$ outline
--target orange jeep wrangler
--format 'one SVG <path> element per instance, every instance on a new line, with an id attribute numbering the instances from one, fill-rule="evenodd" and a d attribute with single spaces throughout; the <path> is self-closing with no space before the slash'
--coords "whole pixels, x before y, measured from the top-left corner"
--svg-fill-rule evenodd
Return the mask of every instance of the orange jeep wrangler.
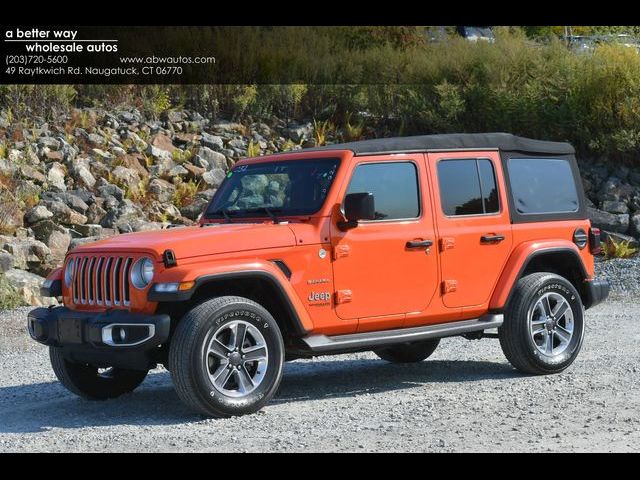
<path id="1" fill-rule="evenodd" d="M 584 338 L 584 310 L 604 300 L 610 292 L 608 282 L 594 279 L 594 256 L 600 248 L 600 231 L 590 226 L 574 150 L 570 144 L 526 139 L 503 133 L 436 135 L 368 140 L 242 160 L 231 169 L 196 226 L 128 234 L 81 246 L 67 254 L 63 267 L 51 273 L 44 284 L 46 296 L 61 296 L 65 306 L 35 309 L 27 316 L 30 336 L 49 347 L 52 366 L 59 380 L 72 392 L 90 399 L 112 398 L 137 388 L 152 367 L 162 363 L 169 371 L 181 400 L 205 415 L 226 416 L 255 412 L 267 403 L 279 386 L 285 360 L 321 355 L 370 350 L 389 362 L 419 362 L 432 355 L 441 337 L 498 338 L 508 360 L 516 369 L 533 375 L 561 372 L 575 360 Z"/>

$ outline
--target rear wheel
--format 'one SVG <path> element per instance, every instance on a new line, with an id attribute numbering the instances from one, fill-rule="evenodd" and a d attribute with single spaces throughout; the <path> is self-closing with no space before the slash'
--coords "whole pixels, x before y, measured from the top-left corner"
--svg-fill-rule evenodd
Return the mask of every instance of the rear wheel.
<path id="1" fill-rule="evenodd" d="M 383 348 L 373 350 L 375 354 L 384 360 L 395 363 L 411 363 L 423 361 L 431 355 L 436 349 L 441 339 L 437 338 L 424 341 L 411 343 L 405 343 Z"/>
<path id="2" fill-rule="evenodd" d="M 570 282 L 559 275 L 541 272 L 528 275 L 519 280 L 505 313 L 505 320 L 499 331 L 500 344 L 506 357 L 515 368 L 525 373 L 538 374 L 557 373 L 567 368 L 576 358 L 581 348 L 584 332 L 584 309 L 578 292 Z"/>
<path id="3" fill-rule="evenodd" d="M 103 400 L 113 398 L 132 391 L 142 383 L 147 375 L 148 371 L 143 371 L 114 368 L 99 369 L 90 365 L 72 362 L 65 359 L 61 348 L 51 346 L 49 350 L 51 363 L 56 376 L 63 385 L 70 391 L 84 398 L 92 400 Z"/>

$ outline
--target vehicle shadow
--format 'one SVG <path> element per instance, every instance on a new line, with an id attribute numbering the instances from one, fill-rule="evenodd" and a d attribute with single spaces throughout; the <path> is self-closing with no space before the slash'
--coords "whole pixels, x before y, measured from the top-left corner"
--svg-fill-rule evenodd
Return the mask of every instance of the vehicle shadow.
<path id="1" fill-rule="evenodd" d="M 169 373 L 162 371 L 148 376 L 143 385 L 134 392 L 115 399 L 102 402 L 87 401 L 70 394 L 57 381 L 5 387 L 0 387 L 0 433 L 22 433 L 47 431 L 53 428 L 79 428 L 91 426 L 131 425 L 135 426 L 168 425 L 202 421 L 204 417 L 194 413 L 181 403 L 173 388 Z M 419 387 L 433 383 L 454 382 L 474 382 L 487 379 L 502 380 L 523 376 L 506 364 L 477 361 L 448 361 L 434 360 L 412 364 L 393 364 L 373 359 L 315 360 L 311 362 L 293 362 L 286 364 L 283 380 L 275 398 L 271 401 L 271 405 L 335 398 L 355 397 L 361 394 L 373 394 Z"/>

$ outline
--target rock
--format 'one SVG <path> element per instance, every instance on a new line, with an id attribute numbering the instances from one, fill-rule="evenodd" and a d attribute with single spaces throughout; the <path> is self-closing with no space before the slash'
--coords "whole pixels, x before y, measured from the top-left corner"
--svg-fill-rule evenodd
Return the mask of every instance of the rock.
<path id="1" fill-rule="evenodd" d="M 629 210 L 626 203 L 620 201 L 606 200 L 602 202 L 601 209 L 607 212 L 617 214 L 625 214 L 629 212 Z"/>
<path id="2" fill-rule="evenodd" d="M 639 238 L 640 238 L 640 213 L 638 213 L 630 217 L 630 233 L 635 236 Z"/>
<path id="3" fill-rule="evenodd" d="M 599 210 L 587 207 L 587 212 L 593 226 L 612 232 L 625 233 L 629 227 L 629 214 L 613 214 Z"/>
<path id="4" fill-rule="evenodd" d="M 87 216 L 77 212 L 61 201 L 50 201 L 45 203 L 47 207 L 54 215 L 56 222 L 67 225 L 79 224 L 83 224 L 87 223 Z"/>
<path id="5" fill-rule="evenodd" d="M 220 168 L 215 168 L 211 170 L 206 172 L 202 175 L 202 179 L 209 185 L 217 188 L 224 180 L 225 176 L 225 171 Z"/>
<path id="6" fill-rule="evenodd" d="M 618 244 L 622 243 L 627 242 L 631 248 L 639 248 L 640 244 L 638 240 L 631 236 L 619 233 L 603 230 L 601 233 L 601 240 L 604 241 L 611 239 Z"/>
<path id="7" fill-rule="evenodd" d="M 79 246 L 95 242 L 103 239 L 108 237 L 102 236 L 94 236 L 96 237 L 78 238 L 72 239 L 69 247 L 69 251 L 71 251 Z"/>
<path id="8" fill-rule="evenodd" d="M 154 195 L 155 195 L 158 200 L 163 203 L 167 203 L 171 202 L 173 198 L 176 191 L 176 187 L 169 182 L 161 179 L 153 179 L 149 184 L 148 191 Z"/>
<path id="9" fill-rule="evenodd" d="M 47 192 L 43 195 L 43 200 L 47 200 L 58 201 L 65 203 L 69 207 L 80 213 L 84 214 L 88 210 L 88 206 L 86 202 L 79 196 L 70 192 L 53 193 Z"/>
<path id="10" fill-rule="evenodd" d="M 203 213 L 205 209 L 209 202 L 209 199 L 197 197 L 192 203 L 184 207 L 180 208 L 180 213 L 185 217 L 191 220 L 197 221 L 199 216 Z"/>
<path id="11" fill-rule="evenodd" d="M 163 134 L 157 134 L 152 136 L 150 140 L 149 145 L 159 150 L 166 152 L 170 156 L 176 149 L 169 137 Z"/>
<path id="12" fill-rule="evenodd" d="M 86 138 L 89 144 L 93 147 L 100 147 L 104 145 L 106 145 L 106 141 L 102 136 L 95 133 L 89 133 Z"/>
<path id="13" fill-rule="evenodd" d="M 102 225 L 96 224 L 86 224 L 82 225 L 74 225 L 71 229 L 83 237 L 89 237 L 98 236 L 102 235 L 103 229 Z"/>
<path id="14" fill-rule="evenodd" d="M 183 121 L 185 117 L 184 113 L 180 111 L 174 110 L 168 110 L 164 112 L 163 113 L 162 118 L 166 120 L 171 123 L 177 123 Z"/>
<path id="15" fill-rule="evenodd" d="M 100 224 L 107 212 L 101 207 L 95 203 L 94 203 L 89 206 L 89 208 L 86 213 L 87 220 L 88 224 Z M 77 226 L 74 227 L 77 228 Z"/>
<path id="16" fill-rule="evenodd" d="M 210 149 L 220 149 L 224 148 L 223 138 L 220 136 L 209 134 L 205 132 L 201 132 L 201 144 Z"/>
<path id="17" fill-rule="evenodd" d="M 0 239 L 0 249 L 3 249 L 12 254 L 15 268 L 26 270 L 34 263 L 38 264 L 46 261 L 51 253 L 48 247 L 43 243 L 32 238 L 30 239 L 13 239 L 9 242 L 2 242 Z"/>
<path id="18" fill-rule="evenodd" d="M 29 179 L 34 181 L 39 184 L 45 183 L 46 179 L 45 175 L 35 168 L 31 166 L 27 165 L 21 165 L 19 168 L 20 173 L 23 178 Z"/>
<path id="19" fill-rule="evenodd" d="M 4 276 L 15 289 L 27 305 L 39 306 L 58 305 L 56 298 L 41 297 L 40 288 L 44 282 L 45 278 L 39 276 L 29 272 L 17 269 L 11 269 L 5 272 Z"/>
<path id="20" fill-rule="evenodd" d="M 173 140 L 174 143 L 182 146 L 186 146 L 195 143 L 197 135 L 193 133 L 178 133 L 174 135 Z"/>
<path id="21" fill-rule="evenodd" d="M 183 217 L 180 211 L 176 206 L 172 204 L 167 204 L 169 205 L 166 205 L 164 213 L 170 220 L 179 220 Z"/>
<path id="22" fill-rule="evenodd" d="M 109 160 L 113 158 L 113 155 L 110 153 L 101 149 L 95 148 L 94 148 L 90 151 L 97 157 L 103 160 Z"/>
<path id="23" fill-rule="evenodd" d="M 0 273 L 3 273 L 13 268 L 14 268 L 14 263 L 13 256 L 9 253 L 5 251 L 0 251 Z"/>
<path id="24" fill-rule="evenodd" d="M 226 171 L 227 165 L 226 157 L 222 154 L 218 152 L 214 151 L 207 147 L 201 147 L 198 151 L 196 157 L 198 160 L 197 166 L 201 166 L 205 164 L 208 165 L 208 169 L 220 168 Z"/>
<path id="25" fill-rule="evenodd" d="M 10 198 L 3 198 L 1 189 L 0 191 L 0 234 L 5 233 L 13 234 L 16 230 L 24 225 L 24 213 L 15 202 L 10 200 Z"/>
<path id="26" fill-rule="evenodd" d="M 217 132 L 232 133 L 239 133 L 244 131 L 244 126 L 238 123 L 223 120 L 216 123 L 212 126 L 212 129 Z"/>
<path id="27" fill-rule="evenodd" d="M 89 168 L 84 165 L 76 165 L 72 168 L 72 172 L 75 178 L 80 181 L 83 186 L 88 188 L 92 188 L 96 185 L 96 180 Z"/>
<path id="28" fill-rule="evenodd" d="M 119 202 L 124 199 L 124 191 L 116 185 L 111 184 L 105 180 L 101 179 L 103 184 L 97 188 L 101 196 L 104 197 L 112 196 Z"/>
<path id="29" fill-rule="evenodd" d="M 132 223 L 131 225 L 133 232 L 139 232 L 159 230 L 163 228 L 163 224 L 159 222 L 141 221 L 143 220 Z"/>
<path id="30" fill-rule="evenodd" d="M 117 166 L 112 172 L 113 178 L 121 185 L 126 185 L 130 188 L 137 188 L 137 186 L 140 182 L 140 177 L 137 171 L 132 169 L 127 168 L 122 166 Z"/>
<path id="31" fill-rule="evenodd" d="M 45 152 L 45 157 L 47 161 L 61 162 L 64 158 L 64 155 L 62 151 L 52 151 L 48 150 L 46 151 Z"/>
<path id="32" fill-rule="evenodd" d="M 118 162 L 125 167 L 136 171 L 143 180 L 149 177 L 149 173 L 147 169 L 144 157 L 140 154 L 126 154 L 118 158 Z"/>
<path id="33" fill-rule="evenodd" d="M 313 131 L 313 125 L 310 123 L 303 125 L 291 125 L 287 128 L 286 133 L 294 142 L 299 143 L 312 137 Z"/>
<path id="34" fill-rule="evenodd" d="M 71 235 L 68 229 L 57 224 L 50 220 L 43 220 L 32 226 L 34 233 L 36 239 L 44 243 L 49 248 L 53 261 L 61 261 L 68 250 L 71 240 Z"/>
<path id="35" fill-rule="evenodd" d="M 183 166 L 187 171 L 188 175 L 193 179 L 196 179 L 202 176 L 206 171 L 206 170 L 207 169 L 198 167 L 192 164 L 187 162 L 188 163 L 183 164 Z"/>
<path id="36" fill-rule="evenodd" d="M 180 177 L 189 174 L 189 171 L 181 165 L 177 165 L 171 169 L 168 173 L 169 176 L 174 177 Z"/>
<path id="37" fill-rule="evenodd" d="M 54 162 L 48 172 L 47 177 L 47 181 L 50 186 L 59 191 L 66 191 L 67 188 L 65 182 L 66 171 L 62 165 L 58 162 Z"/>
<path id="38" fill-rule="evenodd" d="M 57 150 L 61 147 L 61 143 L 56 139 L 51 137 L 45 137 L 47 136 L 38 138 L 37 143 L 38 147 L 43 148 L 47 148 L 51 150 Z"/>
<path id="39" fill-rule="evenodd" d="M 44 205 L 39 205 L 34 207 L 25 215 L 25 219 L 29 224 L 33 224 L 42 220 L 48 219 L 53 217 L 53 213 L 48 210 Z"/>

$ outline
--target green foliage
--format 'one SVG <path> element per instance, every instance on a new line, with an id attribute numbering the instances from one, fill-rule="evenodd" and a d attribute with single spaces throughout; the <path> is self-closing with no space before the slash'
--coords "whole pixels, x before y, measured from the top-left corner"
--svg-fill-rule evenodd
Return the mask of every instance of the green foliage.
<path id="1" fill-rule="evenodd" d="M 192 151 L 188 150 L 184 150 L 176 149 L 171 154 L 173 160 L 177 163 L 183 163 L 189 161 L 194 156 Z"/>
<path id="2" fill-rule="evenodd" d="M 142 99 L 142 107 L 143 111 L 154 118 L 158 118 L 165 111 L 172 107 L 168 91 L 164 86 L 152 85 L 154 86 L 148 86 L 144 91 L 145 94 Z"/>
<path id="3" fill-rule="evenodd" d="M 6 145 L 4 142 L 0 142 L 0 159 L 3 159 L 7 157 L 7 152 L 8 150 Z"/>
<path id="4" fill-rule="evenodd" d="M 0 106 L 10 109 L 12 119 L 25 117 L 40 116 L 49 119 L 55 118 L 61 114 L 67 113 L 72 105 L 77 93 L 76 89 L 71 85 L 4 85 L 0 87 Z"/>
<path id="5" fill-rule="evenodd" d="M 612 237 L 608 237 L 606 241 L 602 243 L 602 249 L 605 259 L 618 258 L 623 258 L 623 259 L 632 257 L 638 253 L 638 249 L 630 246 L 630 241 L 622 241 L 616 242 Z"/>
<path id="6" fill-rule="evenodd" d="M 255 144 L 251 139 L 247 148 L 247 157 L 256 157 L 260 155 L 261 151 L 259 143 L 255 142 Z"/>
<path id="7" fill-rule="evenodd" d="M 183 207 L 190 204 L 194 201 L 196 195 L 200 188 L 200 183 L 192 180 L 186 182 L 184 181 L 178 181 L 175 186 L 176 190 L 173 197 L 173 203 L 179 208 Z"/>
<path id="8" fill-rule="evenodd" d="M 9 309 L 13 309 L 23 304 L 22 300 L 20 296 L 13 286 L 9 283 L 5 276 L 0 272 L 0 310 Z"/>
<path id="9" fill-rule="evenodd" d="M 329 135 L 335 133 L 336 128 L 334 124 L 328 120 L 318 122 L 314 119 L 313 126 L 314 124 L 314 137 L 316 146 L 321 146 L 326 144 Z"/>

